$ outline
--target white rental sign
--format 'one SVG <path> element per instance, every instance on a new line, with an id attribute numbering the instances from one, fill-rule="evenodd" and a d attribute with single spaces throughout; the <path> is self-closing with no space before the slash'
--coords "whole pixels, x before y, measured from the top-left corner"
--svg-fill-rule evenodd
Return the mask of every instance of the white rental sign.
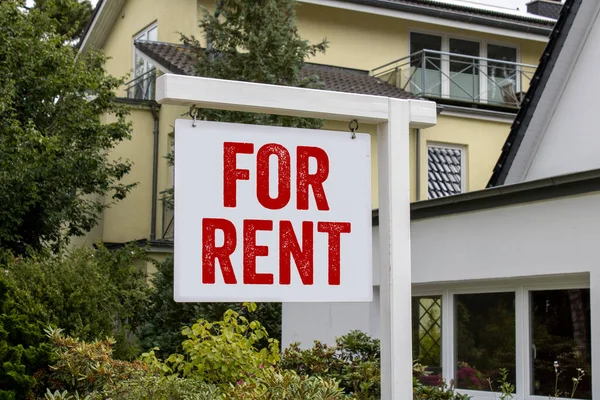
<path id="1" fill-rule="evenodd" d="M 353 140 L 351 132 L 343 132 L 207 122 L 197 122 L 194 128 L 191 120 L 177 120 L 175 126 L 175 300 L 182 302 L 276 301 L 281 302 L 343 302 L 372 300 L 371 152 L 370 135 L 357 133 Z"/>

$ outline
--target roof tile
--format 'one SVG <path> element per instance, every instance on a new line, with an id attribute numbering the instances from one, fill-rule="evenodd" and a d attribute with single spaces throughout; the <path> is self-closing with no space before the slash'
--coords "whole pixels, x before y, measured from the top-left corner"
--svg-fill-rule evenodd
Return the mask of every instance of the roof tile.
<path id="1" fill-rule="evenodd" d="M 318 76 L 323 83 L 325 90 L 341 92 L 381 96 L 404 99 L 415 99 L 419 98 L 411 93 L 389 84 L 375 77 L 369 75 L 367 71 L 315 64 L 305 63 L 301 71 L 302 77 Z M 192 54 L 188 48 L 181 44 L 143 41 L 139 41 L 135 43 L 136 48 L 161 66 L 176 74 L 194 75 L 194 62 Z"/>

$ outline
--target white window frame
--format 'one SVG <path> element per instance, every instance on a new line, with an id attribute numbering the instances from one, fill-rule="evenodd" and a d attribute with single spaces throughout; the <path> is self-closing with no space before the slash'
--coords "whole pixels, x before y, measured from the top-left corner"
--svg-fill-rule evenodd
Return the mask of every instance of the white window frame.
<path id="1" fill-rule="evenodd" d="M 447 383 L 455 378 L 456 351 L 455 344 L 455 315 L 454 299 L 455 295 L 465 294 L 515 292 L 515 319 L 516 393 L 512 400 L 548 400 L 548 396 L 538 396 L 530 394 L 532 386 L 531 355 L 530 302 L 529 292 L 544 290 L 590 289 L 589 273 L 554 276 L 548 276 L 481 282 L 477 281 L 453 283 L 438 285 L 413 285 L 412 297 L 427 296 L 442 296 L 442 326 L 441 330 L 442 338 L 442 377 Z M 497 400 L 501 398 L 489 392 L 457 389 L 458 392 L 472 396 L 472 400 Z M 587 379 L 591 379 L 591 374 L 586 374 Z M 569 400 L 565 398 L 556 398 L 556 400 Z"/>
<path id="2" fill-rule="evenodd" d="M 408 55 L 412 54 L 411 43 L 411 33 L 417 33 L 441 37 L 441 51 L 445 53 L 449 53 L 449 42 L 451 38 L 476 42 L 480 43 L 480 58 L 488 59 L 488 44 L 513 48 L 516 49 L 516 63 L 521 63 L 521 52 L 520 45 L 516 43 L 505 42 L 497 40 L 486 40 L 479 37 L 461 34 L 451 34 L 439 31 L 416 28 L 409 28 L 408 33 Z M 450 75 L 449 62 L 449 57 L 444 55 L 441 58 L 442 73 L 441 94 L 441 98 L 450 98 L 450 84 L 449 79 L 442 79 Z M 487 103 L 488 80 L 480 77 L 480 95 L 481 103 Z M 487 60 L 481 60 L 480 69 L 487 72 Z M 521 87 L 520 82 L 521 77 L 517 73 L 517 87 Z"/>
<path id="3" fill-rule="evenodd" d="M 465 145 L 446 143 L 441 142 L 427 141 L 426 146 L 426 180 L 426 190 L 428 194 L 429 188 L 429 147 L 443 148 L 461 151 L 461 185 L 461 192 L 459 193 L 464 193 L 468 191 L 467 179 L 467 175 L 466 170 L 467 164 L 466 160 L 467 156 L 467 146 Z"/>
<path id="4" fill-rule="evenodd" d="M 158 22 L 156 21 L 136 33 L 132 38 L 133 60 L 132 59 L 133 71 L 133 79 L 137 78 L 136 63 L 136 59 L 138 54 L 138 50 L 135 46 L 135 42 L 140 39 L 140 37 L 148 35 L 149 31 L 156 29 L 157 37 L 158 39 Z M 143 56 L 140 57 L 145 59 Z"/>

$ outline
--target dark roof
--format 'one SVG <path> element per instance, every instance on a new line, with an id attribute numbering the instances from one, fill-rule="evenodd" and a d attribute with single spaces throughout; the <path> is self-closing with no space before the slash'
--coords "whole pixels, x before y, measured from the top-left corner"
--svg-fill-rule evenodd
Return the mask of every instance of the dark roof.
<path id="1" fill-rule="evenodd" d="M 582 0 L 567 0 L 562 9 L 558 20 L 552 32 L 548 43 L 542 55 L 537 69 L 532 78 L 531 83 L 511 128 L 491 177 L 488 183 L 487 187 L 503 185 L 531 121 L 545 87 L 556 63 L 561 50 L 566 40 Z"/>
<path id="2" fill-rule="evenodd" d="M 462 154 L 461 150 L 457 149 L 438 146 L 428 146 L 428 199 L 434 199 L 442 197 L 461 193 L 462 183 L 462 164 L 461 160 Z"/>
<path id="3" fill-rule="evenodd" d="M 434 199 L 415 202 L 410 204 L 412 221 L 421 219 L 432 218 L 461 213 L 480 211 L 488 209 L 565 197 L 600 191 L 600 169 L 591 170 L 509 185 L 470 192 Z M 372 225 L 379 225 L 379 210 L 372 210 Z"/>
<path id="4" fill-rule="evenodd" d="M 519 31 L 548 35 L 552 29 L 555 21 L 550 19 L 542 18 L 533 14 L 511 12 L 512 10 L 505 11 L 500 8 L 476 4 L 449 2 L 437 0 L 343 0 L 346 2 L 396 10 L 437 17 L 447 19 L 480 24 Z"/>
<path id="5" fill-rule="evenodd" d="M 301 75 L 305 77 L 312 76 L 318 76 L 324 85 L 324 89 L 332 91 L 381 96 L 405 99 L 418 99 L 414 95 L 395 86 L 386 83 L 379 79 L 369 75 L 367 71 L 307 63 L 302 68 Z M 181 44 L 159 42 L 137 41 L 134 46 L 158 64 L 173 73 L 187 75 L 194 75 L 194 62 L 192 54 L 187 47 Z"/>

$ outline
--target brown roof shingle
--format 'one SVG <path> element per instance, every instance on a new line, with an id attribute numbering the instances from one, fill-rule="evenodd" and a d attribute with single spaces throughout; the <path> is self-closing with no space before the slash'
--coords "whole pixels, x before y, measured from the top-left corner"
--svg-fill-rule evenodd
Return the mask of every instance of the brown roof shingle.
<path id="1" fill-rule="evenodd" d="M 375 77 L 369 75 L 367 71 L 357 70 L 309 63 L 305 63 L 301 71 L 302 77 L 318 76 L 324 85 L 324 90 L 389 97 L 404 99 L 418 99 L 411 93 L 389 84 Z M 173 73 L 187 75 L 194 75 L 194 61 L 188 48 L 181 44 L 143 41 L 137 41 L 135 47 L 162 67 Z"/>

